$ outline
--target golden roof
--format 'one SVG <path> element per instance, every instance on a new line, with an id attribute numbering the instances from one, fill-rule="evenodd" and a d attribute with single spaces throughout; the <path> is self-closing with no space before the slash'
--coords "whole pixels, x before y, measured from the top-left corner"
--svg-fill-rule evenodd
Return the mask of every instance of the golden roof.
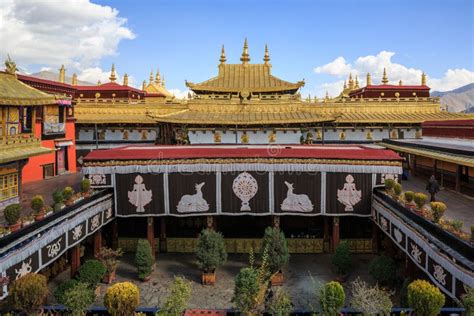
<path id="1" fill-rule="evenodd" d="M 18 80 L 14 74 L 4 73 L 6 72 L 0 72 L 0 105 L 15 106 L 36 106 L 41 105 L 56 104 L 56 100 L 54 96 L 40 91 Z"/>
<path id="2" fill-rule="evenodd" d="M 452 113 L 442 111 L 444 112 L 432 113 L 360 113 L 356 112 L 348 113 L 343 113 L 336 117 L 336 122 L 339 123 L 421 123 L 425 121 L 438 120 L 445 120 L 466 119 L 466 115 L 461 113 Z"/>
<path id="3" fill-rule="evenodd" d="M 159 83 L 154 82 L 150 82 L 145 88 L 144 90 L 149 94 L 159 94 L 163 96 L 163 97 L 172 98 L 175 96 L 167 90 L 164 86 Z"/>
<path id="4" fill-rule="evenodd" d="M 41 146 L 41 141 L 30 134 L 18 134 L 16 135 L 7 137 L 3 143 L 0 143 L 0 163 L 6 163 L 27 158 L 52 152 L 55 149 L 46 148 Z"/>

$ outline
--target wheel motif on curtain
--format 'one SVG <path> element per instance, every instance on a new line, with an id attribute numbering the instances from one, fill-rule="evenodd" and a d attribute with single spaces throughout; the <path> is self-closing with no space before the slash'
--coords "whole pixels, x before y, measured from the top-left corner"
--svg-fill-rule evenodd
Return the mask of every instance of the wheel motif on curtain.
<path id="1" fill-rule="evenodd" d="M 251 210 L 249 202 L 256 194 L 258 190 L 258 184 L 255 178 L 250 174 L 246 172 L 242 172 L 234 179 L 232 188 L 234 193 L 241 201 L 241 206 L 240 211 L 249 211 Z"/>

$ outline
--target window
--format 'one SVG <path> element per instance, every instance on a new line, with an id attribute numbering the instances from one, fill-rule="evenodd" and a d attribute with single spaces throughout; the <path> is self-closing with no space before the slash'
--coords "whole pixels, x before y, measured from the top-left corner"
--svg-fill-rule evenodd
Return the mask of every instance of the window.
<path id="1" fill-rule="evenodd" d="M 23 108 L 20 114 L 21 114 L 21 125 L 22 133 L 27 133 L 32 131 L 32 124 L 33 108 L 31 107 L 23 107 Z"/>
<path id="2" fill-rule="evenodd" d="M 12 174 L 1 175 L 0 178 L 1 189 L 0 194 L 0 201 L 1 201 L 18 196 L 18 173 L 10 173 Z"/>
<path id="3" fill-rule="evenodd" d="M 46 179 L 53 177 L 54 177 L 54 164 L 52 163 L 50 164 L 43 165 L 43 178 Z"/>

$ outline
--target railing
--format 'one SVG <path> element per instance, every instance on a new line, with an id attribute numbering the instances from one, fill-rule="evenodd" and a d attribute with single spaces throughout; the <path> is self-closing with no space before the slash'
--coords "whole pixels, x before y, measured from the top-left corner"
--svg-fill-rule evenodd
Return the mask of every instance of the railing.
<path id="1" fill-rule="evenodd" d="M 40 139 L 35 137 L 33 134 L 27 133 L 22 134 L 8 135 L 1 143 L 0 141 L 0 146 L 11 146 L 36 145 L 40 145 Z"/>
<path id="2" fill-rule="evenodd" d="M 43 129 L 42 133 L 46 135 L 57 134 L 64 134 L 65 130 L 65 123 L 59 123 L 43 122 Z"/>

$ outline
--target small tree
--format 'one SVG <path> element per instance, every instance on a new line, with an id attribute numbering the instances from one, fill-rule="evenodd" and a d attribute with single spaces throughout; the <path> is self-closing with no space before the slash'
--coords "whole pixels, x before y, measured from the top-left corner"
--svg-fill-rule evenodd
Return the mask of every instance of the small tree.
<path id="1" fill-rule="evenodd" d="M 139 278 L 142 280 L 146 280 L 152 272 L 152 268 L 154 261 L 150 244 L 147 239 L 140 239 L 137 244 L 137 248 L 135 258 L 135 262 L 137 267 Z"/>
<path id="2" fill-rule="evenodd" d="M 344 304 L 345 299 L 345 295 L 344 290 L 340 283 L 335 281 L 332 281 L 327 283 L 321 287 L 319 295 L 321 311 L 326 315 L 337 315 Z"/>
<path id="3" fill-rule="evenodd" d="M 447 207 L 445 203 L 441 202 L 431 202 L 430 204 L 432 211 L 433 220 L 435 223 L 439 223 L 440 220 L 442 216 L 443 216 L 445 212 Z"/>
<path id="4" fill-rule="evenodd" d="M 68 186 L 66 187 L 65 187 L 62 193 L 63 193 L 63 197 L 65 201 L 67 201 L 71 199 L 75 192 L 74 191 L 72 187 Z"/>
<path id="5" fill-rule="evenodd" d="M 39 312 L 42 305 L 48 294 L 47 280 L 45 276 L 34 273 L 30 273 L 16 280 L 14 280 L 9 289 L 9 297 L 12 307 L 28 315 L 37 315 Z"/>
<path id="6" fill-rule="evenodd" d="M 258 296 L 260 288 L 258 280 L 259 276 L 257 270 L 251 267 L 252 268 L 242 268 L 236 277 L 235 281 L 234 292 L 233 296 L 232 301 L 237 309 L 239 309 L 242 313 L 247 314 L 252 312 L 257 308 L 256 297 Z"/>
<path id="7" fill-rule="evenodd" d="M 89 284 L 85 283 L 78 283 L 73 287 L 65 292 L 64 300 L 64 304 L 71 312 L 72 316 L 79 316 L 86 315 L 85 311 L 88 307 L 94 303 L 95 299 L 95 292 L 93 288 L 91 288 Z"/>
<path id="8" fill-rule="evenodd" d="M 426 281 L 422 280 L 414 280 L 408 287 L 408 301 L 409 305 L 414 311 L 416 315 L 425 316 L 433 316 L 439 314 L 445 302 L 445 297 L 437 287 Z"/>
<path id="9" fill-rule="evenodd" d="M 4 215 L 5 219 L 9 225 L 14 225 L 19 221 L 20 217 L 21 209 L 22 209 L 20 204 L 11 204 L 7 206 L 6 206 L 4 210 Z"/>
<path id="10" fill-rule="evenodd" d="M 394 194 L 397 198 L 401 195 L 402 191 L 402 185 L 399 183 L 395 183 L 393 187 L 393 190 Z"/>
<path id="11" fill-rule="evenodd" d="M 348 243 L 345 241 L 343 242 L 342 242 L 336 247 L 335 252 L 332 258 L 332 263 L 333 265 L 336 269 L 337 273 L 344 275 L 348 273 L 349 272 L 352 265 L 351 256 Z"/>
<path id="12" fill-rule="evenodd" d="M 267 249 L 268 253 L 268 267 L 271 274 L 275 273 L 279 271 L 288 264 L 289 260 L 289 254 L 287 242 L 284 235 L 283 231 L 278 228 L 271 227 L 267 227 L 263 238 L 262 247 L 261 246 L 262 252 Z"/>
<path id="13" fill-rule="evenodd" d="M 464 286 L 465 291 L 466 293 L 461 297 L 462 299 L 462 304 L 465 309 L 466 307 L 466 315 L 474 315 L 474 289 L 466 286 Z"/>
<path id="14" fill-rule="evenodd" d="M 414 192 L 412 191 L 408 191 L 404 192 L 404 197 L 407 203 L 412 203 L 414 198 Z"/>
<path id="15" fill-rule="evenodd" d="M 427 195 L 422 193 L 415 193 L 414 198 L 414 200 L 419 210 L 420 209 L 425 205 L 427 199 Z"/>
<path id="16" fill-rule="evenodd" d="M 121 282 L 113 285 L 108 288 L 104 297 L 104 304 L 108 311 L 112 316 L 129 316 L 134 314 L 135 310 L 140 304 L 140 292 L 139 288 L 135 285 L 129 282 Z"/>
<path id="17" fill-rule="evenodd" d="M 61 210 L 61 209 L 64 204 L 63 205 L 64 200 L 63 191 L 59 190 L 57 190 L 53 192 L 52 196 L 54 204 L 53 209 L 54 207 L 54 211 L 57 211 Z"/>
<path id="18" fill-rule="evenodd" d="M 352 293 L 351 306 L 361 312 L 365 315 L 390 315 L 393 306 L 390 298 L 391 294 L 377 285 L 371 287 L 358 278 L 352 283 Z"/>
<path id="19" fill-rule="evenodd" d="M 116 259 L 120 257 L 124 254 L 123 253 L 122 249 L 118 248 L 117 251 L 107 247 L 101 247 L 97 256 L 97 259 L 105 266 L 106 270 L 106 272 L 110 274 L 111 273 L 115 271 L 118 265 L 118 260 Z"/>
<path id="20" fill-rule="evenodd" d="M 36 213 L 40 213 L 43 209 L 45 205 L 45 203 L 43 197 L 40 195 L 36 195 L 32 198 L 31 203 L 31 207 L 34 211 Z"/>
<path id="21" fill-rule="evenodd" d="M 95 288 L 97 285 L 103 278 L 106 272 L 106 268 L 100 261 L 92 259 L 93 260 L 88 260 L 79 268 L 78 273 L 78 280 L 81 282 L 86 283 Z"/>
<path id="22" fill-rule="evenodd" d="M 66 292 L 73 288 L 79 283 L 80 283 L 78 280 L 74 279 L 69 279 L 59 284 L 55 289 L 53 293 L 57 303 L 65 305 L 66 297 Z"/>
<path id="23" fill-rule="evenodd" d="M 184 277 L 176 276 L 172 284 L 170 289 L 170 293 L 166 299 L 163 305 L 163 309 L 161 313 L 167 316 L 178 316 L 182 315 L 187 306 L 188 302 L 191 297 L 192 292 L 191 285 Z"/>
<path id="24" fill-rule="evenodd" d="M 83 179 L 80 184 L 80 187 L 81 193 L 85 194 L 89 192 L 91 187 L 91 183 L 89 179 Z"/>
<path id="25" fill-rule="evenodd" d="M 379 283 L 383 285 L 391 285 L 395 280 L 397 276 L 397 266 L 394 260 L 390 257 L 385 255 L 381 255 L 373 259 L 369 265 L 369 272 L 372 277 Z"/>
<path id="26" fill-rule="evenodd" d="M 290 296 L 281 288 L 277 288 L 273 295 L 269 300 L 267 304 L 267 309 L 272 315 L 277 316 L 290 316 L 293 307 Z"/>
<path id="27" fill-rule="evenodd" d="M 210 273 L 216 271 L 214 270 L 223 265 L 227 259 L 227 255 L 224 240 L 222 234 L 209 229 L 205 229 L 200 233 L 199 237 L 196 250 L 196 255 L 198 263 L 199 269 L 206 273 Z"/>
<path id="28" fill-rule="evenodd" d="M 384 182 L 385 188 L 387 192 L 391 192 L 392 191 L 395 184 L 396 183 L 395 180 L 391 179 L 386 179 Z"/>

